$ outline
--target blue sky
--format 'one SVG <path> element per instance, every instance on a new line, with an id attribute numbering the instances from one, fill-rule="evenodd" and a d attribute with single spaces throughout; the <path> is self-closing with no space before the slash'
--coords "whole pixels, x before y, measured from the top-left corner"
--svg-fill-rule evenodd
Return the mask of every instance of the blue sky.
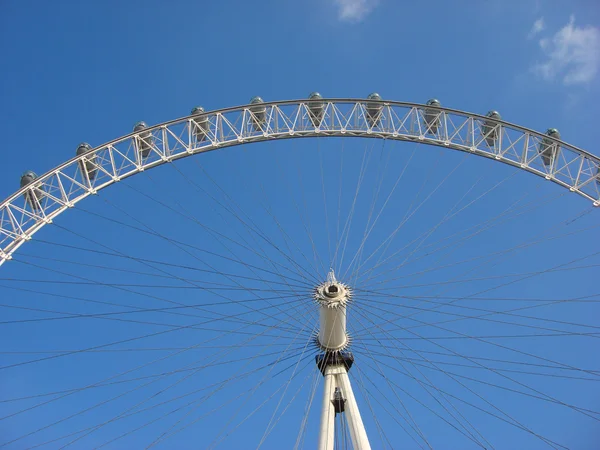
<path id="1" fill-rule="evenodd" d="M 436 96 L 444 106 L 480 113 L 496 108 L 506 120 L 537 130 L 558 127 L 565 141 L 598 155 L 597 128 L 600 68 L 600 9 L 594 1 L 461 1 L 401 2 L 389 0 L 225 1 L 76 1 L 52 2 L 7 0 L 0 3 L 0 117 L 4 154 L 0 179 L 0 198 L 16 191 L 23 170 L 43 173 L 71 157 L 81 140 L 96 146 L 128 133 L 139 119 L 154 124 L 187 115 L 196 104 L 208 110 L 247 103 L 256 94 L 267 100 L 304 98 L 317 89 L 324 97 L 364 97 L 375 90 L 388 99 L 419 102 Z M 55 354 L 65 349 L 88 348 L 166 329 L 146 322 L 162 321 L 182 326 L 199 321 L 194 316 L 136 313 L 139 323 L 81 319 L 23 323 L 3 323 L 57 315 L 7 307 L 11 304 L 81 315 L 121 310 L 126 306 L 165 308 L 155 296 L 208 309 L 210 317 L 231 317 L 245 308 L 210 291 L 182 289 L 182 278 L 204 283 L 238 283 L 269 293 L 266 282 L 241 278 L 252 274 L 247 267 L 206 255 L 223 252 L 223 243 L 196 222 L 265 252 L 267 262 L 246 248 L 234 249 L 238 259 L 263 268 L 287 262 L 232 216 L 222 204 L 245 213 L 279 246 L 287 242 L 267 211 L 274 211 L 299 247 L 289 253 L 310 272 L 310 246 L 296 204 L 312 226 L 322 262 L 327 266 L 327 235 L 336 232 L 333 222 L 323 225 L 321 182 L 333 198 L 341 185 L 345 194 L 337 206 L 343 215 L 348 213 L 364 155 L 369 154 L 368 185 L 360 195 L 355 239 L 359 239 L 371 208 L 382 208 L 383 199 L 374 192 L 390 192 L 402 165 L 411 165 L 367 250 L 373 251 L 394 228 L 397 220 L 425 197 L 450 168 L 458 167 L 456 176 L 409 223 L 389 253 L 439 222 L 452 205 L 515 174 L 512 168 L 434 148 L 333 139 L 272 143 L 216 152 L 136 177 L 89 200 L 39 233 L 1 272 L 1 367 Z M 506 304 L 490 297 L 551 299 L 595 296 L 596 255 L 573 265 L 589 267 L 535 277 L 504 287 L 490 277 L 544 270 L 598 253 L 597 214 L 585 201 L 531 175 L 520 174 L 431 237 L 435 242 L 493 217 L 524 196 L 540 206 L 477 237 L 440 259 L 423 258 L 407 271 L 384 265 L 379 279 L 362 281 L 364 309 L 357 309 L 355 326 L 357 366 L 353 374 L 369 390 L 357 394 L 374 448 L 428 448 L 415 430 L 419 428 L 433 449 L 482 448 L 464 435 L 477 429 L 495 448 L 552 448 L 546 442 L 506 422 L 516 421 L 569 448 L 593 449 L 600 438 L 597 409 L 600 399 L 596 374 L 575 372 L 592 380 L 565 378 L 573 371 L 553 369 L 551 376 L 524 374 L 551 360 L 579 369 L 598 370 L 594 336 L 572 336 L 582 328 L 567 326 L 570 336 L 525 339 L 514 336 L 532 331 L 518 325 L 466 320 L 452 330 L 473 336 L 514 335 L 497 343 L 518 349 L 522 354 L 478 341 L 438 341 L 444 348 L 388 323 L 395 316 L 402 327 L 418 324 L 402 316 L 422 304 L 394 305 L 395 294 L 466 296 L 494 288 L 483 303 L 465 302 L 465 309 L 449 309 L 452 313 L 473 314 L 471 307 L 506 310 Z M 270 420 L 290 405 L 261 448 L 293 448 L 315 377 L 305 346 L 312 327 L 310 302 L 301 295 L 290 300 L 302 315 L 266 318 L 269 333 L 255 323 L 246 335 L 231 333 L 238 322 L 218 322 L 212 330 L 167 333 L 122 346 L 121 352 L 85 352 L 0 370 L 0 444 L 19 439 L 5 448 L 28 448 L 110 420 L 126 411 L 140 410 L 164 398 L 173 402 L 111 423 L 72 444 L 71 448 L 93 448 L 126 434 L 105 448 L 143 448 L 172 427 L 190 424 L 157 448 L 205 448 L 223 427 L 231 429 L 250 414 L 218 448 L 256 448 Z M 524 325 L 558 328 L 557 321 L 597 326 L 598 304 L 592 301 L 529 310 Z M 131 371 L 122 377 L 149 376 L 203 364 L 210 366 L 199 373 L 182 372 L 145 386 L 149 378 L 82 391 L 28 411 L 22 411 L 61 394 L 10 402 L 5 400 L 78 388 Z M 475 280 L 446 288 L 442 283 L 464 274 L 458 262 L 554 234 L 562 236 L 504 257 L 466 265 Z M 275 369 L 250 374 L 201 402 L 190 392 L 276 360 Z M 447 418 L 451 415 L 424 389 L 423 379 L 447 393 L 437 396 L 469 431 L 460 433 L 417 401 Z M 451 365 L 453 352 L 494 360 L 507 372 L 491 373 L 469 360 L 469 366 Z M 321 392 L 318 384 L 307 426 L 305 448 L 314 448 Z M 412 358 L 419 354 L 447 365 L 472 391 L 465 389 L 448 375 Z M 194 246 L 191 250 L 140 232 L 141 226 Z M 536 397 L 547 395 L 589 410 L 587 415 Z M 195 345 L 194 355 L 149 351 L 151 347 L 186 348 Z M 116 251 L 155 262 L 164 270 L 114 256 Z M 444 262 L 450 266 L 432 275 L 414 275 Z M 418 321 L 448 320 L 440 313 L 428 312 Z M 335 167 L 335 174 L 323 181 L 318 167 Z M 544 393 L 517 394 L 523 383 Z M 429 337 L 447 337 L 441 329 L 429 328 Z M 473 404 L 501 416 L 502 420 L 463 403 Z M 217 358 L 236 359 L 235 364 L 216 365 Z M 167 355 L 172 356 L 142 369 L 133 369 Z M 64 297 L 84 297 L 97 303 L 70 301 Z M 74 436 L 41 448 L 59 448 Z M 401 341 L 382 350 L 375 342 Z M 197 271 L 209 264 L 220 275 Z M 533 302 L 516 302 L 509 307 L 532 306 Z M 157 203 L 173 205 L 179 216 Z M 337 169 L 344 157 L 344 180 Z M 377 374 L 384 370 L 393 386 Z M 253 321 L 263 316 L 249 310 Z M 252 300 L 249 290 L 240 299 Z"/>

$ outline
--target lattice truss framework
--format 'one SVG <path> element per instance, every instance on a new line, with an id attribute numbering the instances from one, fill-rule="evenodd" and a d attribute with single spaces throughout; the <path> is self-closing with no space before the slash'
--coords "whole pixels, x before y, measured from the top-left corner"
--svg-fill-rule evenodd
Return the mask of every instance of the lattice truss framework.
<path id="1" fill-rule="evenodd" d="M 424 143 L 472 153 L 494 159 L 520 168 L 552 181 L 592 201 L 595 207 L 600 205 L 600 157 L 538 132 L 484 116 L 445 108 L 406 103 L 357 99 L 321 99 L 316 101 L 307 100 L 285 101 L 249 105 L 208 112 L 157 125 L 120 138 L 89 151 L 53 169 L 18 191 L 0 204 L 0 265 L 10 258 L 12 253 L 38 230 L 63 211 L 90 195 L 129 176 L 161 164 L 195 154 L 239 144 L 296 137 L 343 136 L 380 138 Z"/>

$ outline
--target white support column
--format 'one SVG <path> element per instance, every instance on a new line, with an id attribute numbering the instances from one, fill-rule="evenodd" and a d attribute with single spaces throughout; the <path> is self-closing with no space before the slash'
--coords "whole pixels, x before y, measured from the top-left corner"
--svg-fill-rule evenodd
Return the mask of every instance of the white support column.
<path id="1" fill-rule="evenodd" d="M 371 450 L 370 444 L 365 429 L 351 385 L 345 365 L 330 365 L 325 369 L 324 382 L 324 389 L 318 450 L 334 450 L 335 424 L 335 407 L 333 401 L 334 392 L 336 387 L 340 389 L 342 397 L 345 401 L 344 406 L 344 413 L 350 432 L 352 442 L 354 450 Z"/>
<path id="2" fill-rule="evenodd" d="M 335 409 L 332 401 L 335 383 L 335 373 L 334 375 L 335 366 L 328 366 L 325 371 L 324 378 L 324 384 L 323 397 L 320 428 L 318 450 L 334 450 L 335 423 Z"/>
<path id="3" fill-rule="evenodd" d="M 320 315 L 320 327 L 317 339 L 318 345 L 326 352 L 317 358 L 317 364 L 324 377 L 324 385 L 318 450 L 334 450 L 335 440 L 335 422 L 336 408 L 338 413 L 344 414 L 350 433 L 354 450 L 371 450 L 366 432 L 350 382 L 348 375 L 348 370 L 352 364 L 353 358 L 351 354 L 342 352 L 348 345 L 348 336 L 346 330 L 346 307 L 351 297 L 351 291 L 349 287 L 337 281 L 332 270 L 327 277 L 327 281 L 316 288 L 315 293 L 315 299 L 319 305 Z M 339 392 L 334 402 L 337 388 Z M 340 402 L 339 394 L 344 403 Z"/>
<path id="4" fill-rule="evenodd" d="M 354 450 L 355 449 L 362 450 L 370 450 L 371 448 L 355 397 L 354 396 L 350 381 L 345 367 L 342 367 L 342 371 L 336 376 L 336 380 L 340 387 L 342 394 L 346 401 L 345 404 L 345 414 L 350 432 Z"/>

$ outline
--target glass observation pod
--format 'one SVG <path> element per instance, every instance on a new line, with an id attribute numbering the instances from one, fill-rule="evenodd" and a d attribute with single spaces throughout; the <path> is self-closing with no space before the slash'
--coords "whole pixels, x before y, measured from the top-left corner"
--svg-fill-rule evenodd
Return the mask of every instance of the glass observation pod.
<path id="1" fill-rule="evenodd" d="M 544 137 L 541 142 L 538 148 L 538 152 L 541 156 L 544 165 L 547 167 L 551 166 L 552 163 L 556 155 L 558 147 L 558 144 L 554 142 L 551 138 L 559 140 L 562 138 L 559 132 L 556 128 L 551 128 L 546 131 L 546 134 L 549 138 Z"/>
<path id="2" fill-rule="evenodd" d="M 319 127 L 323 119 L 324 114 L 325 104 L 322 100 L 323 98 L 319 92 L 314 92 L 309 95 L 308 99 L 312 101 L 308 104 L 308 108 L 311 121 L 315 127 Z"/>
<path id="3" fill-rule="evenodd" d="M 97 158 L 95 154 L 92 154 L 79 161 L 79 166 L 82 173 L 85 173 L 90 181 L 95 179 L 97 172 L 97 166 L 96 162 Z M 87 142 L 83 142 L 78 145 L 76 152 L 76 156 L 80 156 L 90 151 L 92 148 Z"/>
<path id="4" fill-rule="evenodd" d="M 41 188 L 37 188 L 32 190 L 28 190 L 24 195 L 25 200 L 30 206 L 33 210 L 37 211 L 41 209 L 41 201 L 43 196 L 43 192 Z M 27 171 L 21 176 L 20 183 L 20 187 L 23 188 L 33 182 L 38 178 L 36 174 L 32 171 Z"/>
<path id="5" fill-rule="evenodd" d="M 153 141 L 152 135 L 150 131 L 142 131 L 148 128 L 146 123 L 142 121 L 135 123 L 133 131 L 140 134 L 134 137 L 134 144 L 141 158 L 147 158 L 149 155 L 152 147 Z"/>
<path id="6" fill-rule="evenodd" d="M 383 107 L 381 103 L 382 97 L 378 93 L 374 92 L 369 95 L 366 99 L 371 101 L 366 103 L 366 117 L 370 127 L 378 126 L 381 120 L 381 118 Z"/>
<path id="7" fill-rule="evenodd" d="M 198 142 L 202 142 L 207 138 L 209 129 L 209 123 L 208 118 L 205 114 L 205 109 L 201 106 L 197 106 L 192 109 L 191 114 L 193 117 L 192 128 L 192 132 Z"/>
<path id="8" fill-rule="evenodd" d="M 427 129 L 426 133 L 436 134 L 438 130 L 440 121 L 440 111 L 436 109 L 430 108 L 425 109 L 424 117 Z M 436 99 L 429 99 L 426 104 L 427 106 L 440 107 L 441 103 Z"/>
<path id="9" fill-rule="evenodd" d="M 486 115 L 487 119 L 483 121 L 482 129 L 482 133 L 488 146 L 493 148 L 498 137 L 498 131 L 501 126 L 494 121 L 501 120 L 501 116 L 499 112 L 494 110 L 490 110 Z"/>
<path id="10" fill-rule="evenodd" d="M 266 121 L 266 107 L 262 104 L 264 104 L 263 98 L 256 96 L 250 100 L 250 104 L 253 105 L 249 109 L 252 114 L 252 120 L 253 128 L 257 131 L 262 131 L 262 127 Z"/>

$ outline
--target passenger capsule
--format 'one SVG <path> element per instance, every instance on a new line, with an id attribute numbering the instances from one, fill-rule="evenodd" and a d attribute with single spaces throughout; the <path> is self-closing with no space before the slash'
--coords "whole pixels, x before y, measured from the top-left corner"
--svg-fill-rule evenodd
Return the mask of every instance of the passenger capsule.
<path id="1" fill-rule="evenodd" d="M 500 126 L 493 121 L 501 120 L 501 116 L 498 111 L 491 110 L 485 115 L 492 120 L 484 120 L 482 127 L 482 133 L 488 146 L 493 147 L 498 136 L 498 130 Z"/>
<path id="2" fill-rule="evenodd" d="M 374 102 L 367 102 L 366 107 L 366 117 L 368 122 L 371 127 L 377 126 L 380 122 L 383 108 L 383 104 L 379 103 L 382 99 L 378 93 L 371 93 L 367 98 L 367 100 L 376 101 Z"/>
<path id="3" fill-rule="evenodd" d="M 82 173 L 86 173 L 90 181 L 94 179 L 97 173 L 97 169 L 96 160 L 97 158 L 95 154 L 85 157 L 79 160 L 79 166 Z M 87 142 L 83 142 L 78 145 L 76 152 L 76 155 L 79 156 L 91 150 L 92 148 Z"/>
<path id="4" fill-rule="evenodd" d="M 41 201 L 43 196 L 43 192 L 41 188 L 34 188 L 36 189 L 26 191 L 24 195 L 25 200 L 30 206 L 33 210 L 37 211 L 41 209 Z M 38 175 L 31 171 L 27 171 L 21 176 L 20 183 L 21 188 L 25 187 L 36 180 Z"/>
<path id="5" fill-rule="evenodd" d="M 425 108 L 425 120 L 427 128 L 427 132 L 432 134 L 436 134 L 439 126 L 440 118 L 440 111 L 435 109 L 429 108 Z M 441 106 L 440 102 L 436 99 L 429 99 L 426 104 L 428 106 L 440 107 Z"/>
<path id="6" fill-rule="evenodd" d="M 209 130 L 209 126 L 208 117 L 204 115 L 205 111 L 203 107 L 197 106 L 192 109 L 191 115 L 194 116 L 192 126 L 192 131 L 198 143 L 205 140 L 207 136 Z"/>
<path id="7" fill-rule="evenodd" d="M 149 155 L 152 147 L 153 141 L 152 135 L 150 131 L 144 131 L 147 127 L 146 122 L 140 121 L 134 125 L 133 131 L 137 133 L 140 132 L 137 136 L 134 137 L 134 143 L 139 154 L 141 158 L 147 158 Z"/>
<path id="8" fill-rule="evenodd" d="M 543 163 L 547 167 L 551 165 L 556 155 L 558 144 L 554 143 L 551 139 L 543 138 L 538 148 L 538 152 L 541 156 Z M 557 139 L 561 139 L 561 136 L 558 130 L 554 128 L 551 128 L 546 131 L 546 135 L 552 138 Z"/>
<path id="9" fill-rule="evenodd" d="M 256 131 L 262 131 L 262 126 L 266 121 L 266 108 L 263 104 L 264 102 L 262 98 L 258 96 L 256 96 L 251 99 L 250 104 L 256 106 L 252 106 L 249 108 L 252 114 L 253 114 L 252 119 L 253 126 Z"/>
<path id="10" fill-rule="evenodd" d="M 309 95 L 309 100 L 313 100 L 308 104 L 308 108 L 311 121 L 315 127 L 319 127 L 322 121 L 324 113 L 325 105 L 324 101 L 319 101 L 323 98 L 320 93 L 314 92 Z"/>

